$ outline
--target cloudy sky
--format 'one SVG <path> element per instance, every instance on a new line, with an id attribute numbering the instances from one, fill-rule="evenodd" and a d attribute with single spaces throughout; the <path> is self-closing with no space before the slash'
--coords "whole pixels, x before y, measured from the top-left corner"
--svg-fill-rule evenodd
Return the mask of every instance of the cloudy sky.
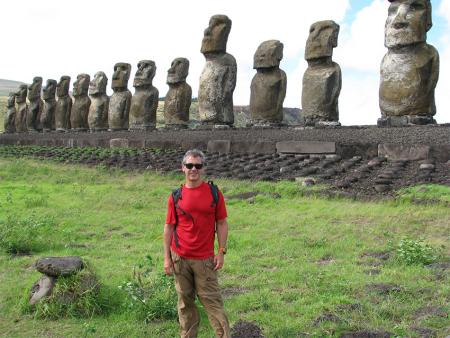
<path id="1" fill-rule="evenodd" d="M 287 92 L 284 107 L 300 107 L 302 77 L 307 65 L 303 57 L 305 44 L 310 26 L 315 21 L 331 19 L 341 25 L 338 47 L 334 51 L 334 61 L 340 64 L 343 74 L 343 85 L 340 98 L 340 120 L 344 125 L 361 124 L 374 124 L 380 115 L 378 107 L 379 64 L 386 50 L 383 45 L 385 21 L 389 4 L 388 0 L 325 0 L 303 1 L 281 0 L 276 1 L 210 0 L 187 1 L 183 0 L 159 1 L 141 0 L 79 0 L 75 1 L 59 0 L 23 0 L 3 2 L 0 29 L 3 33 L 0 78 L 28 82 L 38 75 L 47 78 L 59 79 L 61 75 L 70 75 L 73 79 L 80 73 L 94 74 L 101 69 L 111 78 L 114 64 L 118 61 L 132 63 L 134 74 L 138 60 L 149 59 L 156 61 L 157 69 L 154 84 L 159 90 L 161 97 L 169 90 L 165 83 L 167 72 L 172 60 L 177 57 L 187 57 L 191 64 L 188 80 L 196 97 L 199 77 L 204 64 L 204 58 L 200 51 L 202 36 L 210 17 L 215 14 L 227 14 L 233 22 L 226 50 L 236 58 L 238 65 L 238 76 L 234 99 L 235 104 L 246 105 L 249 101 L 251 80 L 255 73 L 252 67 L 253 54 L 262 40 L 277 39 L 284 43 L 284 57 L 280 67 L 286 71 L 288 79 Z M 436 119 L 439 123 L 450 122 L 450 0 L 433 0 L 433 27 L 428 34 L 428 42 L 439 50 L 441 63 L 440 77 L 436 91 L 437 114 Z M 129 86 L 133 92 L 131 77 Z"/>

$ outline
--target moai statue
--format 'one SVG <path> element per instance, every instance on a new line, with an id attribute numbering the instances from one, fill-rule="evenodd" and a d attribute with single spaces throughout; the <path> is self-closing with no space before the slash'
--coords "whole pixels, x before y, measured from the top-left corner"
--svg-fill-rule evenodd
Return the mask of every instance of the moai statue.
<path id="1" fill-rule="evenodd" d="M 158 106 L 159 94 L 158 89 L 153 86 L 152 82 L 156 72 L 156 66 L 153 60 L 143 60 L 138 63 L 133 85 L 135 88 L 135 92 L 131 99 L 131 103 L 129 123 L 129 130 L 151 130 L 156 128 L 156 114 Z"/>
<path id="2" fill-rule="evenodd" d="M 26 120 L 28 112 L 28 106 L 26 101 L 27 97 L 28 86 L 25 84 L 21 84 L 23 85 L 20 85 L 19 89 L 16 93 L 17 112 L 16 114 L 15 123 L 15 127 L 17 133 L 28 132 Z"/>
<path id="3" fill-rule="evenodd" d="M 251 84 L 250 110 L 252 121 L 255 126 L 266 126 L 281 125 L 283 118 L 283 103 L 285 98 L 287 83 L 287 78 L 285 72 L 278 67 L 283 56 L 283 44 L 277 40 L 269 40 L 260 44 L 254 55 L 254 64 L 253 68 L 257 70 L 257 74 L 253 78 Z"/>
<path id="4" fill-rule="evenodd" d="M 47 79 L 45 87 L 44 85 L 42 97 L 44 101 L 43 109 L 40 121 L 43 128 L 43 132 L 49 132 L 55 129 L 55 113 L 57 104 L 55 96 L 57 87 L 57 81 L 52 79 Z"/>
<path id="5" fill-rule="evenodd" d="M 381 63 L 379 101 L 382 116 L 378 121 L 378 126 L 394 126 L 432 124 L 436 122 L 433 117 L 436 112 L 434 93 L 439 74 L 439 54 L 434 47 L 426 43 L 427 31 L 432 27 L 431 0 L 388 0 L 391 2 L 385 26 L 385 45 L 388 49 Z"/>
<path id="6" fill-rule="evenodd" d="M 88 117 L 91 101 L 88 95 L 88 91 L 90 82 L 90 76 L 87 74 L 79 74 L 76 80 L 73 85 L 73 90 L 72 94 L 74 98 L 71 112 L 70 117 L 71 129 L 78 132 L 82 131 L 86 131 L 89 129 L 88 122 Z"/>
<path id="7" fill-rule="evenodd" d="M 90 83 L 89 88 L 89 92 L 91 103 L 89 110 L 88 121 L 90 131 L 104 131 L 108 129 L 108 118 L 109 98 L 106 93 L 106 88 L 108 80 L 107 76 L 104 72 L 100 71 L 95 74 L 94 79 Z"/>
<path id="8" fill-rule="evenodd" d="M 42 126 L 40 122 L 41 114 L 42 112 L 43 102 L 41 98 L 42 82 L 43 82 L 42 77 L 34 77 L 32 84 L 28 88 L 28 96 L 29 104 L 26 121 L 28 132 L 36 132 L 42 130 Z"/>
<path id="9" fill-rule="evenodd" d="M 55 127 L 57 132 L 67 132 L 70 128 L 70 117 L 72 106 L 72 99 L 69 94 L 69 89 L 71 77 L 67 76 L 62 76 L 57 86 L 57 100 L 55 114 Z"/>
<path id="10" fill-rule="evenodd" d="M 7 111 L 5 115 L 4 124 L 4 132 L 7 133 L 14 133 L 16 130 L 15 123 L 16 113 L 17 113 L 15 105 L 16 95 L 14 92 L 10 92 L 8 97 L 7 106 Z"/>
<path id="11" fill-rule="evenodd" d="M 114 92 L 110 98 L 109 104 L 108 121 L 110 131 L 124 130 L 128 130 L 129 124 L 129 113 L 132 94 L 127 88 L 131 70 L 131 65 L 127 63 L 117 63 L 114 67 L 114 71 L 112 81 L 112 88 Z"/>
<path id="12" fill-rule="evenodd" d="M 177 58 L 173 60 L 167 75 L 167 83 L 169 86 L 169 90 L 165 96 L 164 113 L 164 119 L 166 128 L 172 128 L 177 129 L 182 128 L 186 128 L 189 121 L 189 111 L 192 99 L 192 90 L 189 84 L 186 83 L 186 79 L 189 71 L 189 60 L 185 58 Z"/>
<path id="13" fill-rule="evenodd" d="M 233 93 L 235 88 L 236 82 L 237 65 L 234 57 L 226 52 L 226 46 L 229 33 L 231 29 L 232 22 L 226 15 L 213 15 L 209 22 L 209 26 L 205 29 L 201 49 L 206 59 L 206 63 L 202 72 L 200 79 L 198 97 L 200 118 L 203 124 L 211 124 L 217 127 L 226 126 L 232 126 L 234 122 L 233 101 Z"/>
<path id="14" fill-rule="evenodd" d="M 308 67 L 303 76 L 302 99 L 302 116 L 306 125 L 317 125 L 340 126 L 339 119 L 338 100 L 342 84 L 342 76 L 340 66 L 336 63 L 332 61 L 333 48 L 337 46 L 339 30 L 340 26 L 331 20 L 317 22 L 311 25 L 309 36 L 307 40 L 305 52 L 305 58 L 308 63 Z"/>

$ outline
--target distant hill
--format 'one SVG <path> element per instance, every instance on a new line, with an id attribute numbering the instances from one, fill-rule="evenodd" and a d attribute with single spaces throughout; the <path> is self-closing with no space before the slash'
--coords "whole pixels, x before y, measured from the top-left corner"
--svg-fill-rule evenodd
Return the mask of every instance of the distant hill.
<path id="1" fill-rule="evenodd" d="M 24 83 L 22 82 L 10 80 L 0 79 L 0 96 L 8 96 L 10 92 L 14 92 L 17 91 L 20 85 Z"/>

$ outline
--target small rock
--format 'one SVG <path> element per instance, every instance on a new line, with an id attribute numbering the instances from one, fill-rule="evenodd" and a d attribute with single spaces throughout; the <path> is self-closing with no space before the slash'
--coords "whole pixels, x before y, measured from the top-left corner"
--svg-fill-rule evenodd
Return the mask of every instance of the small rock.
<path id="1" fill-rule="evenodd" d="M 380 178 L 380 177 L 375 179 L 375 183 L 378 185 L 388 185 L 392 184 L 392 180 L 390 179 L 384 178 Z"/>
<path id="2" fill-rule="evenodd" d="M 385 192 L 389 190 L 390 190 L 390 186 L 388 185 L 382 184 L 378 184 L 374 186 L 374 189 L 378 192 Z"/>
<path id="3" fill-rule="evenodd" d="M 54 277 L 70 275 L 83 268 L 83 262 L 81 258 L 77 256 L 69 256 L 67 257 L 44 257 L 39 259 L 36 263 L 36 269 L 40 272 L 48 276 Z"/>
<path id="4" fill-rule="evenodd" d="M 435 165 L 433 164 L 427 163 L 423 163 L 425 164 L 420 164 L 419 169 L 420 170 L 433 170 L 435 169 Z"/>
<path id="5" fill-rule="evenodd" d="M 53 277 L 46 276 L 42 276 L 32 287 L 30 295 L 29 304 L 33 305 L 39 302 L 42 298 L 50 296 L 54 287 L 55 283 L 55 278 Z"/>

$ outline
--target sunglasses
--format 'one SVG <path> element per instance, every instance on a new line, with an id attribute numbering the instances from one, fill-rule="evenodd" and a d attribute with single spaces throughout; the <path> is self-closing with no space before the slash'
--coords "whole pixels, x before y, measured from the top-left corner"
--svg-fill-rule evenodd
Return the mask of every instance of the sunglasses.
<path id="1" fill-rule="evenodd" d="M 192 169 L 194 167 L 198 170 L 202 169 L 203 165 L 202 163 L 197 164 L 191 163 L 184 163 L 184 166 L 188 169 Z"/>

